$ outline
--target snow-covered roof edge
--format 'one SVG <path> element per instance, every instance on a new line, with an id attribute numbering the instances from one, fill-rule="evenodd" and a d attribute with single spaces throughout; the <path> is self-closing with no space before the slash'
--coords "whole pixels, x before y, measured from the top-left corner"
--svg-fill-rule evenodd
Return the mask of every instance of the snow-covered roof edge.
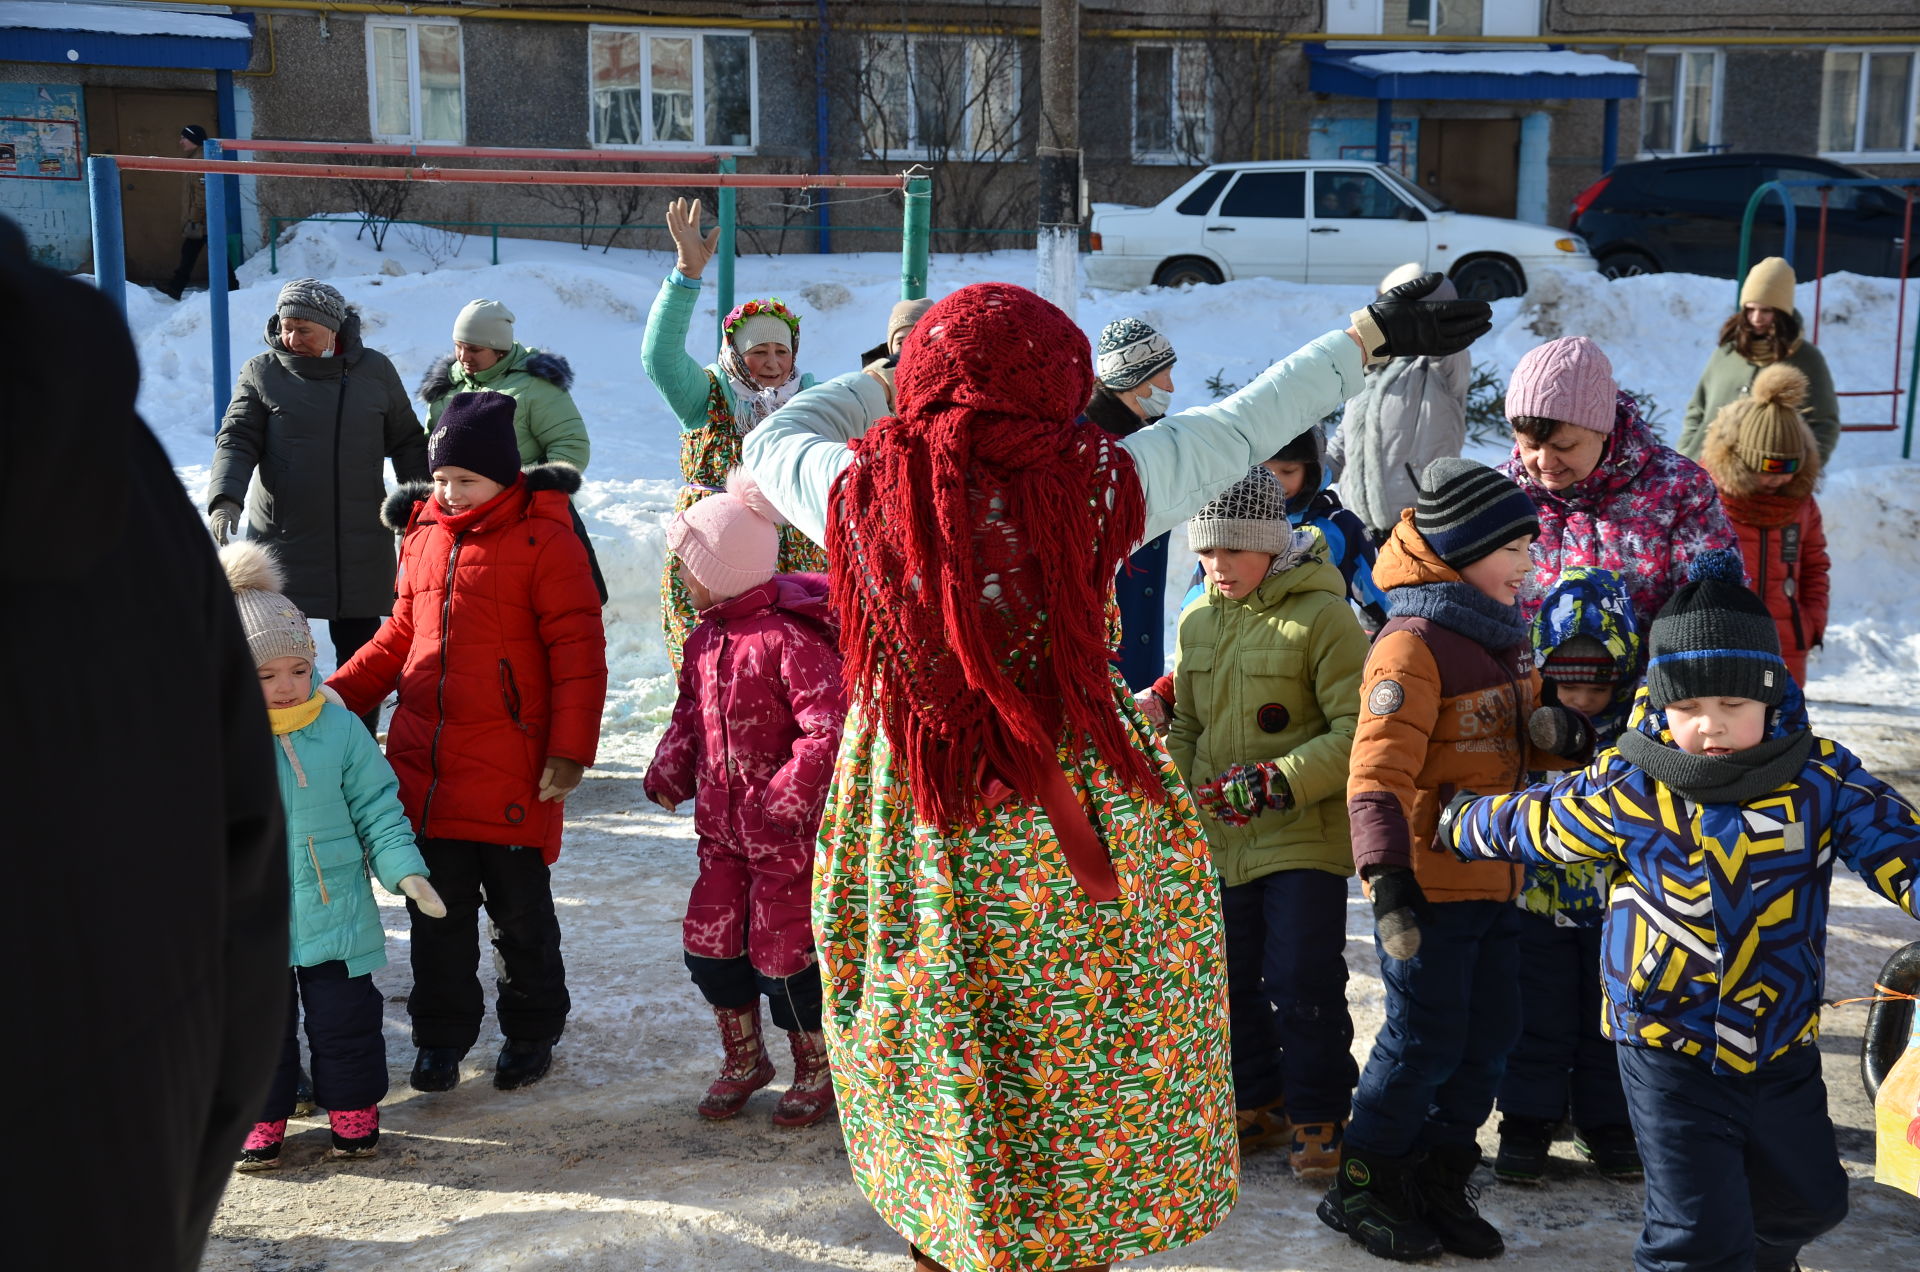
<path id="1" fill-rule="evenodd" d="M 117 5 L 77 3 L 31 3 L 24 0 L 0 0 L 0 29 L 11 28 L 88 32 L 132 36 L 166 36 L 196 38 L 249 39 L 252 33 L 247 23 L 234 17 Z"/>
<path id="2" fill-rule="evenodd" d="M 1454 53 L 1419 51 L 1404 51 L 1356 55 L 1347 60 L 1356 68 L 1388 74 L 1420 74 L 1443 73 L 1528 75 L 1535 74 L 1579 75 L 1640 74 L 1640 69 L 1632 64 L 1599 55 L 1569 51 L 1513 50 Z"/>

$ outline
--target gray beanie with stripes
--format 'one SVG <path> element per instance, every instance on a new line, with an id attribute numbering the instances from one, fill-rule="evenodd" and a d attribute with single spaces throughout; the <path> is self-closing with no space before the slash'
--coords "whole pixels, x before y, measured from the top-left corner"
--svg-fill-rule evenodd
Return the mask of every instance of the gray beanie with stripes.
<path id="1" fill-rule="evenodd" d="M 1459 571 L 1522 535 L 1539 535 L 1539 519 L 1534 504 L 1522 489 L 1497 470 L 1464 458 L 1442 457 L 1431 462 L 1415 484 L 1418 492 L 1414 521 L 1419 534 L 1447 565 Z"/>

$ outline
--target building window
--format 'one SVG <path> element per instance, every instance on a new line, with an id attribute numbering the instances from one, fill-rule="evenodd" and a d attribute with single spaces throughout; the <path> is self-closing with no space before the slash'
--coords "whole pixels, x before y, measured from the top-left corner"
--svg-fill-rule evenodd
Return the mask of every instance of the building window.
<path id="1" fill-rule="evenodd" d="M 1494 36 L 1539 36 L 1542 5 L 1539 0 L 1326 0 L 1326 31 L 1332 34 L 1356 34 Z"/>
<path id="2" fill-rule="evenodd" d="M 753 37 L 735 32 L 659 31 L 593 27 L 589 31 L 590 59 L 591 142 L 598 147 L 638 146 L 708 150 L 746 150 L 755 145 L 756 65 Z"/>
<path id="3" fill-rule="evenodd" d="M 1888 52 L 1857 50 L 1829 50 L 1825 56 L 1821 110 L 1820 148 L 1823 153 L 1850 155 L 1897 153 L 1920 149 L 1916 113 L 1920 113 L 1916 98 L 1915 54 L 1908 52 Z"/>
<path id="4" fill-rule="evenodd" d="M 424 19 L 392 20 L 381 18 L 366 22 L 371 130 L 375 141 L 461 144 L 465 141 L 461 30 L 457 21 Z"/>
<path id="5" fill-rule="evenodd" d="M 1706 152 L 1720 147 L 1719 90 L 1723 59 L 1721 52 L 1693 50 L 1673 51 L 1650 50 L 1646 56 L 1641 98 L 1641 152 L 1650 156 Z"/>
<path id="6" fill-rule="evenodd" d="M 1019 141 L 1020 72 L 1018 43 L 1007 39 L 877 36 L 866 44 L 859 83 L 863 145 L 868 157 L 881 159 L 912 158 L 970 161 L 999 161 L 1014 157 Z"/>
<path id="7" fill-rule="evenodd" d="M 1210 99 L 1207 50 L 1204 44 L 1136 44 L 1133 49 L 1133 157 L 1136 162 L 1202 165 L 1211 160 Z"/>

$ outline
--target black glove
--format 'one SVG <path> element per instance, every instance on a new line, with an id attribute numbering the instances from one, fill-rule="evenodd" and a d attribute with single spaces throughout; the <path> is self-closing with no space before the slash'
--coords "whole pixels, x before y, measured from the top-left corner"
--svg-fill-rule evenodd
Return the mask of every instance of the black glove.
<path id="1" fill-rule="evenodd" d="M 1432 301 L 1424 299 L 1445 277 L 1436 271 L 1391 289 L 1364 310 L 1352 315 L 1370 362 L 1405 356 L 1442 356 L 1462 350 L 1491 329 L 1491 307 L 1483 301 Z"/>
<path id="2" fill-rule="evenodd" d="M 1421 925 L 1433 922 L 1433 912 L 1412 870 L 1406 867 L 1384 866 L 1373 869 L 1366 877 L 1371 886 L 1377 932 L 1383 948 L 1390 957 L 1401 960 L 1410 959 L 1418 953 L 1421 941 Z"/>
<path id="3" fill-rule="evenodd" d="M 1453 796 L 1440 813 L 1434 837 L 1436 844 L 1451 849 L 1455 842 L 1454 835 L 1456 824 L 1469 806 L 1481 797 L 1477 792 L 1462 790 Z"/>
<path id="4" fill-rule="evenodd" d="M 1540 749 L 1564 759 L 1583 761 L 1590 757 L 1595 740 L 1595 732 L 1584 714 L 1559 703 L 1557 684 L 1550 679 L 1542 681 L 1542 703 L 1529 716 L 1528 731 L 1533 744 Z"/>

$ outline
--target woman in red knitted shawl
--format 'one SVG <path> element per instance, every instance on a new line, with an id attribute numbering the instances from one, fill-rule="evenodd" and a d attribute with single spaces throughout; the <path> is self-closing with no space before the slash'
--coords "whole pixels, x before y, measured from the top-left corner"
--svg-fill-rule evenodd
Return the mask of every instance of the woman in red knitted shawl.
<path id="1" fill-rule="evenodd" d="M 880 1214 L 911 1241 L 917 1269 L 1092 1269 L 1198 1239 L 1234 1202 L 1237 1159 L 1217 885 L 1187 794 L 1110 666 L 1105 614 L 1115 569 L 1141 540 L 1160 534 L 1361 387 L 1361 334 L 1330 332 L 1219 405 L 1174 415 L 1123 440 L 1075 423 L 1092 387 L 1090 346 L 1064 313 L 1017 286 L 983 283 L 937 303 L 908 336 L 896 373 L 897 415 L 848 445 L 833 440 L 837 396 L 804 393 L 745 438 L 745 460 L 776 505 L 828 552 L 852 700 L 815 868 L 814 926 L 825 983 L 825 1026 L 852 1170 Z M 1483 328 L 1485 307 L 1403 304 L 1356 317 L 1378 354 L 1393 340 L 1461 347 Z"/>

